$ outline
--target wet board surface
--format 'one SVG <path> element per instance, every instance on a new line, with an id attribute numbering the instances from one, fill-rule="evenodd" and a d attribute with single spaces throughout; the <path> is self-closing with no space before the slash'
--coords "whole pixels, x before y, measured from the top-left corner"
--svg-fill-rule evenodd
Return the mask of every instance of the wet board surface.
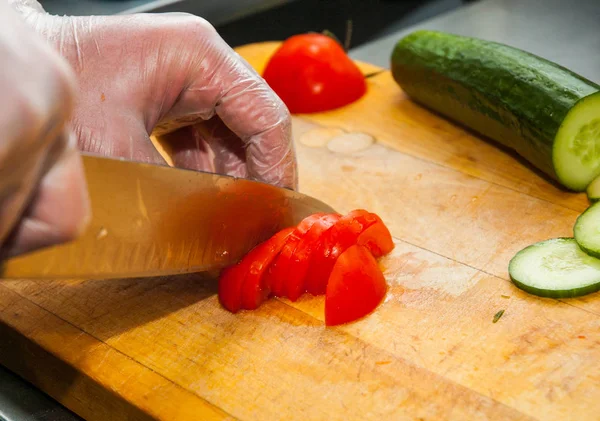
<path id="1" fill-rule="evenodd" d="M 294 117 L 294 135 L 299 161 L 301 191 L 323 200 L 341 212 L 363 207 L 381 215 L 396 239 L 396 250 L 381 262 L 390 286 L 387 298 L 374 314 L 353 324 L 335 328 L 324 327 L 323 298 L 306 296 L 297 301 L 271 300 L 256 311 L 233 315 L 219 307 L 214 280 L 195 275 L 147 280 L 73 281 L 0 281 L 0 361 L 88 420 L 266 420 L 478 420 L 536 419 L 543 420 L 596 420 L 600 410 L 600 293 L 569 300 L 541 299 L 521 292 L 508 281 L 507 264 L 514 253 L 532 242 L 558 236 L 570 236 L 575 219 L 587 206 L 586 195 L 563 192 L 509 154 L 410 102 L 386 70 L 368 79 L 369 93 L 357 103 L 332 112 Z M 277 42 L 245 46 L 237 50 L 260 72 Z M 381 70 L 367 64 L 361 64 L 365 73 Z M 494 324 L 494 314 L 506 310 Z"/>

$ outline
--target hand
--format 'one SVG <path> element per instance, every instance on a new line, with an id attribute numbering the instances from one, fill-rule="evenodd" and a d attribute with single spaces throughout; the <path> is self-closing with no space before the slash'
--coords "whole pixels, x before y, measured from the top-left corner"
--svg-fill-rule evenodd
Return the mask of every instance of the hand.
<path id="1" fill-rule="evenodd" d="M 0 1 L 0 113 L 0 249 L 1 257 L 11 256 L 75 238 L 85 226 L 89 216 L 89 207 L 84 176 L 74 137 L 65 124 L 69 117 L 73 102 L 75 89 L 74 78 L 67 65 L 24 22 L 5 1 Z"/>
<path id="2" fill-rule="evenodd" d="M 296 160 L 291 137 L 291 120 L 287 108 L 255 71 L 225 43 L 212 26 L 201 18 L 181 13 L 153 15 L 147 14 L 100 17 L 58 17 L 43 13 L 41 7 L 35 1 L 11 0 L 27 20 L 72 66 L 77 76 L 80 87 L 72 122 L 81 150 L 146 162 L 165 163 L 150 141 L 150 133 L 163 134 L 173 149 L 173 159 L 176 166 L 249 178 L 291 188 L 297 188 Z"/>

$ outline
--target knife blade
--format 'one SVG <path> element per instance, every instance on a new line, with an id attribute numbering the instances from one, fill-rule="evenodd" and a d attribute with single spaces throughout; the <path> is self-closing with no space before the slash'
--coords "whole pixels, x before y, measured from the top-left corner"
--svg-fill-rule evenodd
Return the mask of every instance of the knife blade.
<path id="1" fill-rule="evenodd" d="M 281 229 L 296 224 L 305 217 L 316 212 L 335 212 L 332 208 L 318 200 L 294 191 L 255 181 L 228 176 L 90 155 L 82 155 L 92 209 L 92 219 L 82 236 L 74 241 L 40 250 L 5 260 L 0 267 L 0 278 L 55 279 L 101 279 L 158 276 L 217 270 L 234 263 L 258 243 L 265 240 Z"/>

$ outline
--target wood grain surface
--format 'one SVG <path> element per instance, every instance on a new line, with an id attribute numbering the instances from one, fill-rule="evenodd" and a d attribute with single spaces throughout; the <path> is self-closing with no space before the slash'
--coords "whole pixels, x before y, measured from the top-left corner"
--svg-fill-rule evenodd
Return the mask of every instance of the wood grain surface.
<path id="1" fill-rule="evenodd" d="M 218 305 L 215 280 L 194 275 L 166 278 L 99 281 L 4 281 L 0 282 L 0 361 L 88 420 L 92 420 L 500 420 L 599 420 L 600 408 L 600 294 L 569 300 L 542 299 L 521 292 L 508 281 L 507 264 L 514 253 L 530 243 L 556 236 L 571 236 L 574 219 L 588 206 L 584 195 L 563 192 L 514 156 L 410 102 L 386 70 L 368 79 L 369 93 L 359 102 L 332 112 L 294 117 L 294 138 L 299 160 L 301 191 L 321 199 L 341 212 L 361 207 L 379 213 L 397 239 L 395 251 L 381 262 L 391 288 L 385 301 L 374 314 L 355 323 L 335 328 L 324 327 L 323 298 L 304 296 L 294 304 L 284 299 L 269 301 L 258 310 L 232 315 Z M 264 43 L 237 49 L 259 72 L 278 43 Z M 365 73 L 381 70 L 361 63 Z M 496 323 L 492 320 L 499 310 L 506 310 Z"/>

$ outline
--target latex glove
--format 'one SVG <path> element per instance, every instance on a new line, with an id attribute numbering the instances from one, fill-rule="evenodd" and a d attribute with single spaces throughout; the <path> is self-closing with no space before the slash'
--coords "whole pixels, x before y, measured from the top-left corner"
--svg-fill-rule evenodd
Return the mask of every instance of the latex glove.
<path id="1" fill-rule="evenodd" d="M 98 17 L 61 17 L 44 14 L 36 1 L 11 0 L 31 25 L 50 42 L 57 51 L 71 63 L 78 78 L 80 88 L 72 122 L 81 150 L 149 162 L 164 162 L 148 138 L 151 133 L 160 134 L 171 132 L 167 138 L 174 148 L 174 162 L 176 166 L 255 179 L 281 186 L 297 188 L 296 160 L 291 137 L 291 118 L 284 104 L 253 69 L 229 47 L 208 22 L 196 16 L 181 13 L 169 14 L 145 14 Z"/>
<path id="2" fill-rule="evenodd" d="M 0 246 L 0 257 L 10 256 L 75 238 L 86 225 L 89 215 L 89 203 L 81 164 L 74 137 L 65 125 L 72 107 L 75 89 L 74 78 L 68 67 L 5 1 L 0 1 L 0 115 Z"/>

